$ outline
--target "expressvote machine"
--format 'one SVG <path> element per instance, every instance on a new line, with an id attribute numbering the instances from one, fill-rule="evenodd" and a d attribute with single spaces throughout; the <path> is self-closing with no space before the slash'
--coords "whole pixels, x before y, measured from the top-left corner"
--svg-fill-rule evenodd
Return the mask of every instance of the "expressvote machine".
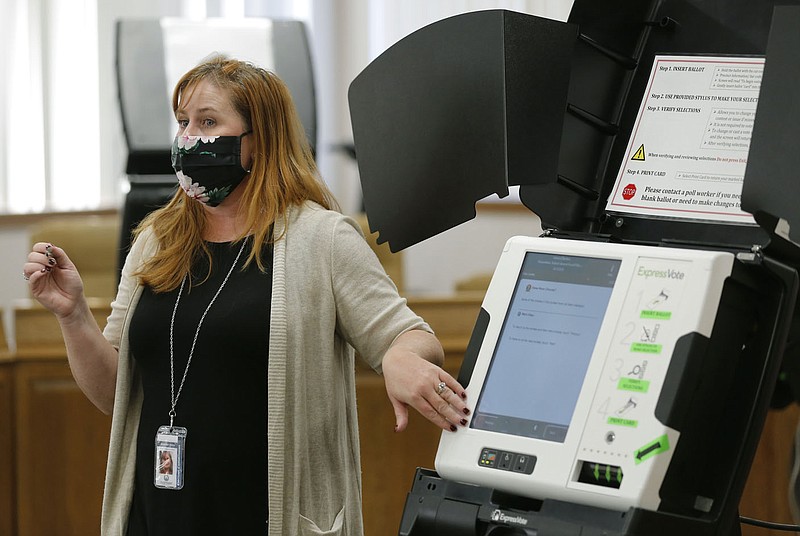
<path id="1" fill-rule="evenodd" d="M 398 535 L 592 536 L 740 535 L 738 506 L 768 410 L 776 405 L 776 386 L 796 402 L 800 357 L 788 342 L 797 331 L 800 248 L 791 238 L 790 228 L 800 226 L 800 153 L 796 146 L 800 107 L 792 96 L 800 82 L 800 66 L 793 57 L 800 44 L 800 5 L 776 6 L 770 1 L 732 0 L 723 6 L 699 0 L 576 0 L 567 23 L 499 10 L 468 13 L 440 21 L 407 36 L 375 60 L 350 85 L 349 100 L 364 201 L 372 229 L 396 252 L 475 216 L 474 203 L 492 193 L 507 196 L 509 185 L 518 185 L 521 202 L 542 218 L 542 234 L 508 238 L 489 284 L 458 377 L 472 409 L 466 427 L 442 434 L 433 469 L 416 469 Z"/>
<path id="2" fill-rule="evenodd" d="M 658 420 L 658 403 L 668 375 L 671 358 L 681 336 L 694 332 L 710 338 L 725 279 L 730 276 L 734 257 L 732 253 L 517 237 L 507 242 L 482 306 L 488 321 L 467 389 L 468 397 L 475 405 L 468 429 L 443 435 L 436 458 L 436 470 L 441 476 L 491 486 L 534 498 L 543 496 L 621 510 L 636 506 L 657 509 L 660 503 L 658 493 L 681 433 Z"/>

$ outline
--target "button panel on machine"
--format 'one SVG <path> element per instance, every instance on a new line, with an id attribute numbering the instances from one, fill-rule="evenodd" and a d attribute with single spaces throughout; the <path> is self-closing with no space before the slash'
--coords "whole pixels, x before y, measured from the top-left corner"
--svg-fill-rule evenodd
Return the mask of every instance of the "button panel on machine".
<path id="1" fill-rule="evenodd" d="M 532 474 L 536 461 L 536 457 L 534 456 L 489 448 L 483 448 L 478 462 L 478 466 L 509 471 L 526 474 Z"/>

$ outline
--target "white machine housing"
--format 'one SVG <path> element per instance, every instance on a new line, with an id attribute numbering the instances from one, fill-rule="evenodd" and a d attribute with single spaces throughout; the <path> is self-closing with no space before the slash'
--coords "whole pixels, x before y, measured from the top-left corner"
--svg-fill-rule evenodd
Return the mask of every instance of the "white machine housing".
<path id="1" fill-rule="evenodd" d="M 434 465 L 440 476 L 537 499 L 554 499 L 624 511 L 633 506 L 656 511 L 660 503 L 659 490 L 681 434 L 658 421 L 654 412 L 677 339 L 688 333 L 711 334 L 724 283 L 733 268 L 734 255 L 727 252 L 514 236 L 506 243 L 483 302 L 489 320 L 466 391 L 471 412 L 468 425 L 454 433 L 443 431 Z"/>

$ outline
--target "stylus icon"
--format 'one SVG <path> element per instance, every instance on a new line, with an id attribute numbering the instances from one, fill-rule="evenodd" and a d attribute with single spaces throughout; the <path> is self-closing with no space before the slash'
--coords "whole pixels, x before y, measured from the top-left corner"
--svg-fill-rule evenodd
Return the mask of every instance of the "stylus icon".
<path id="1" fill-rule="evenodd" d="M 641 342 L 648 342 L 653 343 L 656 341 L 656 337 L 660 328 L 660 324 L 656 324 L 652 327 L 648 329 L 648 326 L 642 326 L 643 333 L 641 337 Z"/>
<path id="2" fill-rule="evenodd" d="M 631 397 L 624 406 L 617 410 L 616 412 L 618 415 L 622 415 L 633 409 L 637 406 L 637 400 L 632 397 Z"/>

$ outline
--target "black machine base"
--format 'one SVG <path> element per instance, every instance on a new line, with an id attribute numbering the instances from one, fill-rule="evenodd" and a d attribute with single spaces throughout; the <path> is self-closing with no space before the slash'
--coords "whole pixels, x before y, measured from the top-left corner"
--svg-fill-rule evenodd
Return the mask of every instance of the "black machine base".
<path id="1" fill-rule="evenodd" d="M 413 486 L 407 498 L 399 536 L 415 536 L 426 535 L 447 536 L 640 536 L 709 534 L 713 524 L 689 517 L 635 509 L 622 512 L 552 500 L 540 501 L 507 495 L 492 489 L 442 479 L 432 470 L 417 468 Z M 737 536 L 742 534 L 738 524 L 733 524 L 725 534 Z"/>

